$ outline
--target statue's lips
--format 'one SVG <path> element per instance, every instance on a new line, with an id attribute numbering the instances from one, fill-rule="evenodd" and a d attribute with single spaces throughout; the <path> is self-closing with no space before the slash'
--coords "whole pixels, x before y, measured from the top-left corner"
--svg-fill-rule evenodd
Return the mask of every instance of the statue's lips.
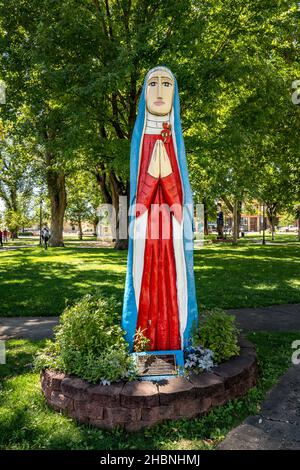
<path id="1" fill-rule="evenodd" d="M 165 102 L 161 101 L 157 101 L 153 103 L 155 104 L 153 105 L 160 106 L 165 104 Z"/>

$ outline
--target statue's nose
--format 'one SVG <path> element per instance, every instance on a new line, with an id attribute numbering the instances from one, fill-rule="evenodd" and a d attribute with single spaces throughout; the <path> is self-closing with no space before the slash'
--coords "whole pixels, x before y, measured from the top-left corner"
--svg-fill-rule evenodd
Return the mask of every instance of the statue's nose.
<path id="1" fill-rule="evenodd" d="M 162 86 L 161 79 L 159 79 L 158 82 L 158 94 L 157 98 L 162 98 Z"/>

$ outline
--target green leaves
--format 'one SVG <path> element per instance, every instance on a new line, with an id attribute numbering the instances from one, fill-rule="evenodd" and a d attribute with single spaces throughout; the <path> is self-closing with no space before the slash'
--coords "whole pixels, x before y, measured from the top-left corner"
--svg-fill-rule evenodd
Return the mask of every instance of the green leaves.
<path id="1" fill-rule="evenodd" d="M 299 136 L 300 130 L 299 107 L 291 102 L 291 83 L 300 76 L 299 8 L 296 2 L 265 0 L 215 0 L 211 2 L 200 0 L 161 0 L 149 3 L 144 0 L 124 1 L 94 2 L 67 0 L 63 2 L 28 0 L 21 2 L 11 0 L 0 6 L 0 47 L 4 51 L 0 67 L 0 74 L 7 84 L 7 104 L 0 107 L 5 130 L 13 123 L 12 135 L 21 141 L 34 167 L 41 173 L 41 167 L 45 162 L 45 150 L 52 153 L 51 165 L 69 175 L 81 168 L 95 173 L 95 166 L 102 167 L 96 174 L 108 182 L 101 190 L 104 197 L 113 193 L 110 177 L 113 172 L 119 182 L 119 193 L 124 195 L 129 179 L 129 146 L 144 75 L 150 67 L 160 63 L 168 65 L 177 76 L 181 98 L 182 118 L 192 185 L 196 202 L 205 201 L 214 211 L 214 201 L 226 195 L 241 199 L 253 198 L 267 200 L 267 196 L 274 193 L 275 200 L 284 199 L 286 204 L 299 197 Z"/>
<path id="2" fill-rule="evenodd" d="M 120 326 L 119 312 L 120 304 L 113 298 L 87 295 L 78 302 L 65 310 L 61 317 L 60 323 L 56 330 L 55 343 L 49 343 L 45 350 L 41 351 L 37 357 L 35 364 L 37 369 L 46 368 L 54 368 L 87 380 L 93 383 L 117 381 L 125 377 L 127 378 L 134 375 L 134 365 L 128 351 L 123 332 Z"/>
<path id="3" fill-rule="evenodd" d="M 218 363 L 223 362 L 238 354 L 240 349 L 238 345 L 238 336 L 240 332 L 235 323 L 235 317 L 227 314 L 222 310 L 217 308 L 216 309 L 210 310 L 205 313 L 204 323 L 199 326 L 199 339 L 197 339 L 203 347 L 207 348 L 213 351 L 214 355 L 213 356 L 214 361 Z"/>

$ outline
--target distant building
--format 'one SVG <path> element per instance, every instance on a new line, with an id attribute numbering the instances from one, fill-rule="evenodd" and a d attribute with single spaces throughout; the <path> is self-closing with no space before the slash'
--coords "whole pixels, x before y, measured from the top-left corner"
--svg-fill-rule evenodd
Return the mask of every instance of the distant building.
<path id="1" fill-rule="evenodd" d="M 65 221 L 63 227 L 63 232 L 66 233 L 70 234 L 71 233 L 78 233 L 79 231 L 79 227 L 77 224 L 73 224 L 69 221 Z M 96 232 L 95 228 L 92 223 L 86 222 L 82 222 L 82 229 L 83 233 L 86 233 L 91 235 L 95 233 Z"/>
<path id="2" fill-rule="evenodd" d="M 240 226 L 243 231 L 248 232 L 258 232 L 263 230 L 263 216 L 261 215 L 257 215 L 242 213 L 241 216 Z M 229 229 L 231 229 L 233 225 L 233 217 L 227 217 L 226 220 L 226 225 L 227 225 Z M 270 225 L 268 221 L 267 217 L 265 217 L 265 228 L 269 228 Z"/>

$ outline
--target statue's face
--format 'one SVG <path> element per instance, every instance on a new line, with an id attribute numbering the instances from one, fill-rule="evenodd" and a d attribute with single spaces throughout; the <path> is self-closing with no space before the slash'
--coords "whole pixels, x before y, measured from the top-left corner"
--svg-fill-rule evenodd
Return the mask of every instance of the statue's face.
<path id="1" fill-rule="evenodd" d="M 166 115 L 171 111 L 173 101 L 174 85 L 174 81 L 171 75 L 167 71 L 163 70 L 157 70 L 152 73 L 149 77 L 147 84 L 147 88 L 146 101 L 147 108 L 150 113 L 161 116 Z"/>

